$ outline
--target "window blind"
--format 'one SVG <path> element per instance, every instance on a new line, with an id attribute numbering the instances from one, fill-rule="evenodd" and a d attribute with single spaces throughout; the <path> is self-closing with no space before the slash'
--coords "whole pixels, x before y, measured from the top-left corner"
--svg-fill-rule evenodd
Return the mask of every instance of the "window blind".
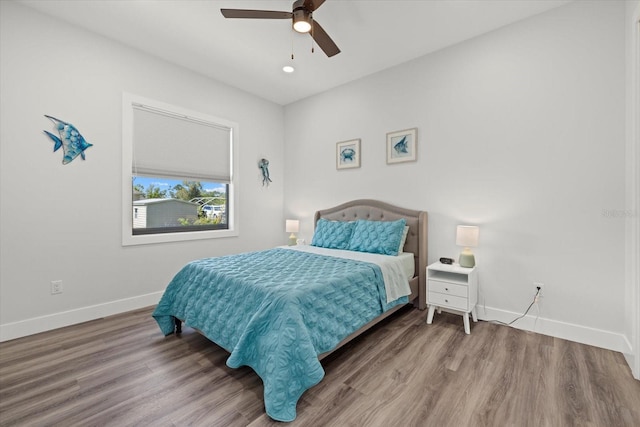
<path id="1" fill-rule="evenodd" d="M 133 175 L 159 176 L 225 183 L 231 183 L 231 157 L 232 129 L 210 122 L 138 104 L 133 104 Z"/>

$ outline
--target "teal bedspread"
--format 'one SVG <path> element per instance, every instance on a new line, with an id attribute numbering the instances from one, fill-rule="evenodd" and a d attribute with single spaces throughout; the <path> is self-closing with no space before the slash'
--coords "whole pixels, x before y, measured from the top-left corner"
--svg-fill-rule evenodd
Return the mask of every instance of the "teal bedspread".
<path id="1" fill-rule="evenodd" d="M 391 307 L 409 301 L 406 296 L 387 305 L 383 280 L 380 268 L 374 264 L 278 248 L 265 251 L 198 260 L 187 264 L 171 281 L 153 314 L 163 333 L 167 335 L 174 331 L 174 317 L 182 319 L 186 325 L 198 329 L 210 339 L 231 353 L 226 363 L 230 367 L 250 366 L 263 380 L 266 413 L 272 418 L 281 421 L 293 421 L 296 416 L 296 405 L 303 392 L 317 384 L 325 375 L 317 356 L 334 348 L 344 338 Z"/>

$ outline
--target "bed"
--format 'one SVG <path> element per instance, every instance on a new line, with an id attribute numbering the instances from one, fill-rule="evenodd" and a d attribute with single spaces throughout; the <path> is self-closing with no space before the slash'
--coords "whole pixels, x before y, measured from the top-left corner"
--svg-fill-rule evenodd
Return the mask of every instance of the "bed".
<path id="1" fill-rule="evenodd" d="M 198 331 L 230 353 L 226 364 L 232 368 L 248 365 L 263 379 L 265 411 L 273 420 L 289 422 L 295 419 L 297 402 L 305 391 L 320 382 L 324 375 L 321 360 L 409 303 L 422 310 L 426 307 L 427 212 L 405 209 L 375 200 L 354 200 L 329 209 L 317 211 L 314 217 L 315 231 L 313 245 L 304 247 L 281 247 L 263 251 L 198 260 L 188 263 L 170 282 L 153 315 L 165 336 L 180 331 L 182 322 Z M 401 240 L 381 243 L 383 250 L 371 255 L 361 246 L 376 245 L 383 240 L 370 230 L 394 236 L 401 224 L 406 236 L 400 253 L 384 253 L 384 248 L 395 247 Z M 412 278 L 406 277 L 407 258 L 411 264 Z M 344 249 L 341 237 L 345 235 L 349 251 Z"/>

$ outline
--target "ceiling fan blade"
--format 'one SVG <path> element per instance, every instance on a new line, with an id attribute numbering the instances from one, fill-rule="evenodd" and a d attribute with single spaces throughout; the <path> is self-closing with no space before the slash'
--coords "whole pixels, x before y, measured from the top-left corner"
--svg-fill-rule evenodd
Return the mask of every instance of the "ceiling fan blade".
<path id="1" fill-rule="evenodd" d="M 235 9 L 221 9 L 222 15 L 226 18 L 235 18 L 258 19 L 292 19 L 292 12 L 277 11 L 257 10 Z"/>
<path id="2" fill-rule="evenodd" d="M 308 10 L 312 12 L 319 8 L 325 1 L 326 0 L 305 0 L 304 3 L 304 7 Z"/>
<path id="3" fill-rule="evenodd" d="M 317 21 L 313 20 L 313 26 L 311 34 L 315 42 L 318 44 L 328 57 L 331 57 L 341 52 L 340 50 L 330 37 Z"/>

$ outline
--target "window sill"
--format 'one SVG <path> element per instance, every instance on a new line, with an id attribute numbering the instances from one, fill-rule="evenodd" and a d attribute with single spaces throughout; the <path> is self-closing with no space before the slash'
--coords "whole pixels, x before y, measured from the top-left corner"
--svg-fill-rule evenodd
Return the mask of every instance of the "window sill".
<path id="1" fill-rule="evenodd" d="M 166 243 L 221 238 L 235 237 L 239 235 L 238 230 L 212 230 L 177 233 L 166 233 L 142 235 L 132 235 L 129 229 L 122 235 L 122 246 L 129 246 L 151 244 Z"/>

